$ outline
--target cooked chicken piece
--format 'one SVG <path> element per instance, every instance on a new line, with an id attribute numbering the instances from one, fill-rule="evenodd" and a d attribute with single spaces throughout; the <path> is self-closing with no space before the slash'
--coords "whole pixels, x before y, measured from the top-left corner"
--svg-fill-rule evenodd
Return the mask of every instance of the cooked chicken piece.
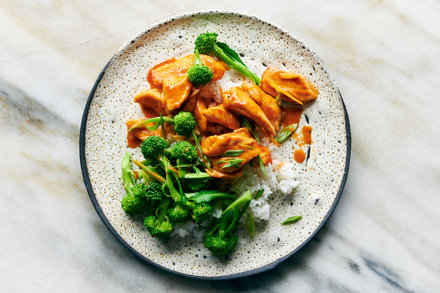
<path id="1" fill-rule="evenodd" d="M 278 131 L 281 118 L 281 111 L 278 105 L 276 100 L 271 96 L 267 94 L 262 90 L 254 83 L 244 83 L 239 87 L 244 90 L 248 93 L 248 94 L 260 107 L 276 131 Z"/>
<path id="2" fill-rule="evenodd" d="M 188 70 L 193 64 L 194 58 L 194 54 L 191 54 L 178 59 L 174 58 L 169 59 L 163 62 L 158 64 L 149 70 L 147 77 L 147 79 L 150 84 L 152 88 L 156 88 L 161 89 L 163 84 L 164 79 L 170 76 L 176 76 L 185 75 Z M 204 65 L 210 68 L 213 72 L 213 81 L 218 80 L 222 78 L 227 67 L 225 63 L 218 61 L 211 57 L 206 55 L 201 54 L 200 57 Z"/>
<path id="3" fill-rule="evenodd" d="M 230 129 L 226 127 L 219 124 L 212 123 L 208 122 L 205 132 L 210 135 L 219 135 L 225 133 L 229 133 L 230 131 Z"/>
<path id="4" fill-rule="evenodd" d="M 223 104 L 221 104 L 221 105 L 209 108 L 204 110 L 202 113 L 206 118 L 208 122 L 213 123 L 219 124 L 233 130 L 238 129 L 240 126 L 239 119 L 238 121 L 237 117 L 227 110 L 225 108 Z"/>
<path id="5" fill-rule="evenodd" d="M 197 122 L 198 127 L 203 131 L 206 131 L 208 122 L 206 118 L 203 114 L 203 112 L 206 108 L 204 101 L 198 98 L 197 101 L 195 109 L 193 114 Z"/>
<path id="6" fill-rule="evenodd" d="M 192 114 L 195 110 L 195 109 L 197 102 L 197 98 L 200 91 L 201 90 L 195 87 L 192 87 L 191 92 L 189 96 L 185 102 L 182 107 L 182 110 L 186 112 L 191 112 Z"/>
<path id="7" fill-rule="evenodd" d="M 164 115 L 166 112 L 166 106 L 161 91 L 157 89 L 146 89 L 148 90 L 143 90 L 135 96 L 134 101 L 139 104 L 146 118 L 155 117 L 160 113 Z M 154 115 L 151 115 L 153 111 Z"/>
<path id="8" fill-rule="evenodd" d="M 261 88 L 267 93 L 274 97 L 275 97 L 280 93 L 283 100 L 294 102 L 301 105 L 314 100 L 318 97 L 319 91 L 307 78 L 293 72 L 287 72 L 271 68 L 267 68 L 263 74 L 261 80 Z"/>
<path id="9" fill-rule="evenodd" d="M 192 85 L 186 75 L 179 76 L 169 76 L 163 79 L 163 91 L 162 91 L 164 102 L 165 100 L 167 114 L 171 114 L 175 110 L 179 108 L 186 100 L 190 94 Z"/>
<path id="10" fill-rule="evenodd" d="M 231 111 L 240 114 L 249 118 L 253 120 L 264 129 L 270 135 L 275 135 L 276 133 L 274 128 L 259 105 L 251 98 L 247 92 L 242 89 L 238 87 L 231 87 L 228 91 L 224 91 L 223 96 L 223 102 L 226 108 Z"/>
<path id="11" fill-rule="evenodd" d="M 259 155 L 262 159 L 264 164 L 267 164 L 271 162 L 270 151 L 266 148 L 255 141 L 251 136 L 247 128 L 240 128 L 231 133 L 206 137 L 201 140 L 201 147 L 204 154 L 210 158 L 214 169 L 223 173 L 231 173 L 235 172 L 248 162 Z M 235 154 L 227 155 L 231 151 L 235 151 Z"/>
<path id="12" fill-rule="evenodd" d="M 137 148 L 147 137 L 152 136 L 160 136 L 161 132 L 161 127 L 155 130 L 149 130 L 144 127 L 140 127 L 140 128 L 133 129 L 133 130 L 127 133 L 127 143 L 130 148 Z M 139 122 L 146 120 L 144 119 L 131 119 L 126 122 L 127 129 L 129 129 L 133 126 Z M 147 125 L 151 127 L 155 123 L 151 123 Z"/>

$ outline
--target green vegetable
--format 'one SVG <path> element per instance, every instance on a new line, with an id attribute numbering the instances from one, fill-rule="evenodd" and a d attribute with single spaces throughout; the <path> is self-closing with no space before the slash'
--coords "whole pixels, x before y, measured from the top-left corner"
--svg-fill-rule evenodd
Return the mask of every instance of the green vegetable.
<path id="1" fill-rule="evenodd" d="M 252 198 L 252 195 L 251 191 L 246 191 L 228 207 L 223 212 L 219 220 L 212 226 L 208 229 L 205 235 L 204 245 L 215 255 L 223 255 L 228 253 L 234 249 L 238 241 L 238 237 L 236 234 L 236 225 L 243 214 L 246 210 Z"/>
<path id="2" fill-rule="evenodd" d="M 126 191 L 127 195 L 131 195 L 131 191 L 134 185 L 134 178 L 133 180 L 134 174 L 130 165 L 131 157 L 129 152 L 127 151 L 124 155 L 121 163 L 122 175 L 123 184 Z"/>
<path id="3" fill-rule="evenodd" d="M 208 67 L 204 65 L 203 64 L 201 60 L 199 54 L 199 52 L 196 48 L 195 52 L 195 56 L 193 66 L 188 69 L 187 73 L 188 77 L 191 83 L 195 85 L 203 85 L 207 83 L 212 80 L 213 76 L 213 71 Z"/>
<path id="4" fill-rule="evenodd" d="M 184 163 L 196 163 L 198 159 L 197 148 L 187 141 L 180 141 L 171 147 L 164 150 L 164 154 L 177 161 L 181 161 L 177 164 Z"/>
<path id="5" fill-rule="evenodd" d="M 258 85 L 260 84 L 260 78 L 249 69 L 244 63 L 241 59 L 239 55 L 226 44 L 225 43 L 217 42 L 217 33 L 208 32 L 207 33 L 203 33 L 198 36 L 195 42 L 195 51 L 198 51 L 202 54 L 212 53 L 221 59 L 228 65 L 228 67 L 237 71 L 246 77 L 252 80 Z"/>
<path id="6" fill-rule="evenodd" d="M 200 224 L 205 220 L 211 217 L 213 213 L 213 206 L 210 204 L 205 202 L 199 203 L 189 202 L 189 201 L 185 204 L 190 208 L 191 212 L 191 216 L 192 218 L 196 223 Z"/>
<path id="7" fill-rule="evenodd" d="M 290 224 L 295 223 L 302 219 L 302 216 L 300 215 L 298 216 L 294 216 L 290 217 L 284 221 L 283 220 L 282 225 Z"/>
<path id="8" fill-rule="evenodd" d="M 146 196 L 145 198 L 146 191 L 146 187 L 144 183 L 139 182 L 135 184 L 134 174 L 131 168 L 130 163 L 130 156 L 129 152 L 126 152 L 122 160 L 121 164 L 122 174 L 122 178 L 127 195 L 123 198 L 121 202 L 121 206 L 127 214 L 135 214 L 141 212 L 145 208 L 146 202 Z"/>
<path id="9" fill-rule="evenodd" d="M 167 211 L 170 203 L 170 199 L 165 199 L 161 201 L 156 210 L 154 215 L 149 216 L 144 219 L 144 225 L 149 233 L 154 237 L 162 238 L 168 235 L 173 231 L 174 227 L 174 223 L 170 221 L 167 215 Z"/>
<path id="10" fill-rule="evenodd" d="M 221 169 L 229 168 L 230 167 L 234 167 L 238 169 L 240 168 L 240 166 L 239 164 L 244 161 L 244 159 L 230 158 L 225 158 L 225 159 L 217 161 L 217 163 L 222 164 L 224 163 L 225 164 Z"/>
<path id="11" fill-rule="evenodd" d="M 167 211 L 167 215 L 169 216 L 170 220 L 176 223 L 179 222 L 184 222 L 188 219 L 190 215 L 189 211 L 187 207 L 179 203 L 176 203 L 172 208 Z"/>
<path id="12" fill-rule="evenodd" d="M 164 149 L 168 147 L 168 143 L 167 142 L 164 138 L 156 136 L 150 136 L 142 142 L 141 147 L 141 151 L 142 153 L 145 158 L 150 160 L 155 159 L 162 153 Z"/>
<path id="13" fill-rule="evenodd" d="M 193 115 L 189 112 L 182 111 L 173 117 L 168 116 L 162 117 L 164 116 L 150 118 L 139 122 L 134 125 L 128 130 L 129 132 L 140 127 L 145 127 L 150 130 L 156 130 L 161 124 L 166 123 L 174 125 L 176 133 L 187 137 L 191 135 L 195 128 L 197 123 Z M 146 124 L 157 123 L 150 127 Z"/>
<path id="14" fill-rule="evenodd" d="M 195 193 L 193 196 L 189 197 L 189 200 L 198 203 L 206 202 L 210 202 L 217 199 L 234 199 L 236 198 L 236 194 L 221 192 L 223 191 L 209 190 L 206 190 Z"/>
<path id="15" fill-rule="evenodd" d="M 267 176 L 267 171 L 265 165 L 264 165 L 260 155 L 258 155 L 257 158 L 259 164 L 262 171 L 265 176 Z"/>
<path id="16" fill-rule="evenodd" d="M 174 122 L 175 130 L 177 134 L 182 135 L 188 137 L 192 134 L 197 124 L 195 119 L 193 115 L 189 112 L 182 112 L 184 111 L 180 112 L 175 116 L 174 117 Z"/>
<path id="17" fill-rule="evenodd" d="M 254 238 L 255 234 L 255 220 L 254 220 L 252 212 L 249 211 L 245 214 L 247 214 L 246 223 L 246 228 L 248 232 L 248 234 L 252 237 L 250 238 Z"/>
<path id="18" fill-rule="evenodd" d="M 197 148 L 203 160 L 202 160 L 204 164 L 205 164 L 208 169 L 211 169 L 211 163 L 209 159 L 207 157 L 203 152 L 199 142 L 199 140 L 197 136 L 193 130 L 193 135 L 196 145 Z"/>
<path id="19" fill-rule="evenodd" d="M 246 117 L 242 116 L 240 119 L 242 124 L 246 127 L 258 143 L 261 144 L 261 142 L 258 134 L 255 128 L 255 127 Z"/>
<path id="20" fill-rule="evenodd" d="M 150 182 L 146 185 L 145 196 L 148 200 L 153 201 L 151 200 L 158 201 L 162 200 L 164 196 L 162 190 L 162 185 L 157 182 L 154 181 Z"/>
<path id="21" fill-rule="evenodd" d="M 222 153 L 221 157 L 235 157 L 240 155 L 246 151 L 243 150 L 230 150 L 226 151 L 223 155 Z"/>
<path id="22" fill-rule="evenodd" d="M 257 200 L 263 195 L 264 191 L 264 189 L 261 189 L 257 191 L 254 197 L 255 200 Z"/>
<path id="23" fill-rule="evenodd" d="M 282 143 L 285 141 L 294 133 L 298 126 L 298 124 L 290 124 L 292 125 L 285 126 L 280 132 L 276 140 L 278 143 Z"/>

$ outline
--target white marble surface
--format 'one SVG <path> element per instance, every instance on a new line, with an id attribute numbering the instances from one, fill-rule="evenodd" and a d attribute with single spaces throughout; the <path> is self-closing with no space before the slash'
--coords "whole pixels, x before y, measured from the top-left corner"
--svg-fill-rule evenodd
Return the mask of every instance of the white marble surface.
<path id="1" fill-rule="evenodd" d="M 314 1 L 91 1 L 10 1 L 0 1 L 0 185 L 4 201 L 0 213 L 0 292 L 217 292 L 228 291 L 269 292 L 440 292 L 440 161 L 438 153 L 440 146 L 439 94 L 440 78 L 440 0 Z M 80 120 L 87 97 L 99 72 L 111 56 L 125 41 L 152 24 L 170 16 L 201 9 L 227 9 L 245 12 L 275 23 L 301 38 L 320 56 L 338 83 L 349 113 L 352 130 L 352 153 L 350 173 L 344 193 L 334 214 L 325 227 L 304 249 L 271 271 L 256 276 L 230 281 L 200 281 L 179 277 L 157 269 L 139 260 L 115 239 L 99 219 L 85 190 L 79 165 L 78 144 Z"/>

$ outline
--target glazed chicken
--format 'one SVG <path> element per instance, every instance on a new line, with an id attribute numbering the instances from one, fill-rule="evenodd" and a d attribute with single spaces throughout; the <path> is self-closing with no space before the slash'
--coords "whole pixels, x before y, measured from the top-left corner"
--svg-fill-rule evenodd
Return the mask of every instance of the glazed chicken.
<path id="1" fill-rule="evenodd" d="M 290 102 L 294 102 L 300 105 L 313 101 L 318 97 L 319 91 L 309 80 L 302 76 L 293 72 L 289 72 L 268 68 L 263 74 L 261 80 L 261 87 L 265 92 L 274 97 L 277 97 L 279 92 L 282 99 Z"/>
<path id="2" fill-rule="evenodd" d="M 251 83 L 244 83 L 239 87 L 247 92 L 250 97 L 258 104 L 276 131 L 278 131 L 281 118 L 281 110 L 276 101 L 273 97 L 267 94 L 262 90 L 255 84 Z"/>
<path id="3" fill-rule="evenodd" d="M 150 84 L 152 88 L 162 89 L 164 79 L 170 76 L 180 76 L 185 75 L 189 68 L 193 65 L 194 59 L 194 54 L 191 54 L 178 59 L 174 58 L 169 59 L 155 66 L 148 71 L 147 79 Z M 223 62 L 215 60 L 215 59 L 209 56 L 200 54 L 200 57 L 204 65 L 210 68 L 213 72 L 213 81 L 221 79 L 228 68 Z"/>
<path id="4" fill-rule="evenodd" d="M 223 103 L 227 109 L 233 112 L 244 116 L 249 118 L 254 121 L 265 130 L 268 134 L 272 136 L 276 134 L 275 129 L 259 105 L 250 97 L 248 93 L 239 87 L 233 87 L 223 93 Z"/>
<path id="5" fill-rule="evenodd" d="M 186 75 L 182 75 L 178 76 L 169 76 L 163 79 L 163 85 L 162 92 L 164 101 L 165 99 L 166 109 L 166 113 L 171 113 L 182 105 L 190 95 L 191 91 L 192 84 L 191 83 Z"/>
<path id="6" fill-rule="evenodd" d="M 234 173 L 251 160 L 259 155 L 264 165 L 270 164 L 271 160 L 270 151 L 265 147 L 257 143 L 255 139 L 252 138 L 247 128 L 239 128 L 233 132 L 220 135 L 215 135 L 203 138 L 201 142 L 201 145 L 203 153 L 210 158 L 213 165 L 213 169 L 223 173 Z M 238 151 L 242 153 L 232 156 L 228 156 L 229 151 Z"/>
<path id="7" fill-rule="evenodd" d="M 160 136 L 161 134 L 161 128 L 159 127 L 158 129 L 154 130 L 150 130 L 144 127 L 139 127 L 141 128 L 133 129 L 134 130 L 128 132 L 127 135 L 127 142 L 129 147 L 131 148 L 135 148 L 139 146 L 145 139 L 151 136 Z M 139 122 L 140 122 L 146 119 L 131 119 L 127 121 L 126 122 L 127 129 L 129 129 L 133 126 Z M 153 124 L 149 124 L 148 126 L 153 126 Z"/>
<path id="8" fill-rule="evenodd" d="M 156 89 L 147 89 L 140 92 L 135 96 L 134 101 L 139 104 L 146 118 L 153 117 L 157 116 L 160 113 L 165 113 L 166 106 L 165 101 L 162 94 L 160 90 Z"/>

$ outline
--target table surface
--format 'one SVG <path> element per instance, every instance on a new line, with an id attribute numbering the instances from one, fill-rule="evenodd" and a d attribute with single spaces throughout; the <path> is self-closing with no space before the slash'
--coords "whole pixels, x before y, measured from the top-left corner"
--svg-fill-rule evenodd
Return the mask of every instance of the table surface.
<path id="1" fill-rule="evenodd" d="M 379 0 L 343 1 L 154 1 L 10 1 L 0 1 L 0 163 L 0 185 L 5 202 L 0 212 L 0 284 L 3 292 L 144 292 L 211 292 L 234 291 L 265 292 L 440 292 L 440 196 L 440 135 L 435 135 L 440 129 L 438 88 L 440 84 L 440 1 Z M 80 169 L 78 145 L 80 122 L 87 97 L 98 75 L 111 56 L 124 42 L 153 24 L 174 15 L 207 9 L 224 9 L 247 13 L 277 24 L 308 44 L 321 58 L 340 88 L 349 114 L 352 131 L 352 156 L 347 184 L 334 214 L 325 226 L 305 248 L 272 270 L 258 275 L 230 281 L 201 281 L 180 277 L 158 269 L 139 260 L 112 236 L 96 213 L 85 189 Z"/>

